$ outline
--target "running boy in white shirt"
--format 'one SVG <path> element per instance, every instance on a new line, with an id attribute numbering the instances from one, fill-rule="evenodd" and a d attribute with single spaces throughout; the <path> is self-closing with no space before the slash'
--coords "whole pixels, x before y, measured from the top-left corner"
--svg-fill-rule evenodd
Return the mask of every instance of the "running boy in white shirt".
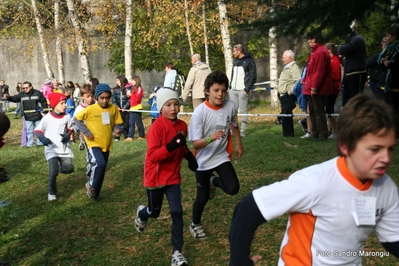
<path id="1" fill-rule="evenodd" d="M 215 196 L 215 187 L 219 187 L 226 193 L 233 196 L 239 192 L 239 182 L 235 171 L 231 163 L 233 151 L 233 143 L 230 131 L 234 134 L 236 145 L 235 154 L 236 158 L 240 158 L 244 153 L 237 121 L 237 109 L 233 101 L 225 99 L 229 82 L 227 77 L 223 72 L 215 71 L 208 75 L 205 81 L 205 88 L 204 90 L 206 101 L 198 106 L 194 111 L 189 128 L 189 139 L 196 150 L 196 157 L 198 164 L 198 168 L 196 172 L 197 193 L 193 206 L 192 221 L 189 228 L 192 235 L 197 239 L 205 239 L 206 235 L 201 223 L 201 219 L 203 211 L 207 202 Z M 218 177 L 213 174 L 216 172 Z"/>
<path id="2" fill-rule="evenodd" d="M 399 136 L 399 122 L 397 116 L 388 104 L 370 95 L 359 94 L 349 100 L 341 112 L 338 121 L 337 151 L 339 156 L 325 162 L 305 168 L 292 174 L 288 179 L 255 190 L 244 198 L 235 208 L 229 236 L 230 244 L 230 266 L 252 266 L 262 258 L 258 255 L 250 259 L 250 246 L 256 230 L 258 226 L 284 214 L 289 213 L 286 232 L 281 245 L 278 265 L 361 265 L 364 243 L 371 232 L 375 231 L 380 242 L 390 255 L 399 257 L 399 200 L 397 187 L 391 178 L 386 174 Z"/>
<path id="3" fill-rule="evenodd" d="M 65 94 L 55 92 L 49 95 L 49 100 L 50 106 L 53 110 L 45 115 L 35 129 L 34 132 L 36 136 L 45 146 L 44 153 L 49 166 L 48 185 L 48 200 L 51 201 L 56 200 L 57 188 L 56 183 L 56 179 L 59 173 L 60 172 L 66 174 L 72 173 L 74 169 L 74 166 L 72 162 L 73 154 L 69 144 L 70 135 L 73 131 L 72 126 L 72 119 L 69 115 L 65 113 L 66 109 L 66 101 L 67 99 Z"/>

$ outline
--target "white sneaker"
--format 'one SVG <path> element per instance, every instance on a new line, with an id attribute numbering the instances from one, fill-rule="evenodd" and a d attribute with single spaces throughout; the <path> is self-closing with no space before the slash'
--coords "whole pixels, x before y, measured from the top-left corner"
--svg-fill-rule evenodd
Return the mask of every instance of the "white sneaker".
<path id="1" fill-rule="evenodd" d="M 57 195 L 54 195 L 48 194 L 48 201 L 53 201 L 57 199 L 56 196 Z"/>
<path id="2" fill-rule="evenodd" d="M 172 257 L 171 262 L 172 260 L 171 266 L 187 266 L 189 265 L 186 259 L 185 258 L 182 253 L 176 250 L 173 254 Z"/>
<path id="3" fill-rule="evenodd" d="M 305 139 L 313 137 L 312 136 L 312 134 L 308 132 L 309 133 L 307 133 L 304 135 L 299 138 Z"/>
<path id="4" fill-rule="evenodd" d="M 330 139 L 336 139 L 337 137 L 336 133 L 331 133 L 329 137 L 327 138 Z"/>
<path id="5" fill-rule="evenodd" d="M 134 226 L 136 230 L 140 233 L 143 232 L 146 226 L 146 221 L 142 221 L 139 216 L 139 212 L 146 207 L 144 206 L 146 205 L 139 205 L 136 212 L 136 217 L 134 221 Z"/>
<path id="6" fill-rule="evenodd" d="M 202 224 L 195 224 L 191 222 L 189 226 L 189 228 L 190 232 L 195 239 L 202 240 L 207 238 L 206 234 L 203 229 Z"/>

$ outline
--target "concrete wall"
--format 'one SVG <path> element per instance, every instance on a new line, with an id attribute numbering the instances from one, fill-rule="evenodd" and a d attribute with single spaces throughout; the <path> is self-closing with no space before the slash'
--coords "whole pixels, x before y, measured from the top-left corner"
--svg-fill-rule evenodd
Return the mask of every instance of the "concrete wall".
<path id="1" fill-rule="evenodd" d="M 0 45 L 0 79 L 5 80 L 7 85 L 9 85 L 11 94 L 16 94 L 15 89 L 17 82 L 30 81 L 35 89 L 40 88 L 47 76 L 44 66 L 42 53 L 40 44 L 33 48 L 31 55 L 26 55 L 28 49 L 24 45 L 30 45 L 18 40 L 7 40 L 8 49 L 5 45 Z M 100 82 L 108 83 L 111 87 L 115 86 L 115 79 L 118 74 L 110 71 L 105 65 L 109 57 L 107 50 L 103 49 L 92 53 L 89 56 L 90 63 L 93 77 L 99 78 Z M 84 81 L 81 73 L 80 62 L 77 50 L 73 54 L 64 50 L 63 55 L 65 67 L 65 82 L 70 80 L 83 85 Z M 147 71 L 143 72 L 139 71 L 133 74 L 141 77 L 143 87 L 145 91 L 151 90 L 156 86 L 162 86 L 164 78 L 164 72 Z M 261 82 L 269 80 L 269 58 L 257 58 L 255 61 L 257 65 L 257 82 Z M 269 91 L 257 91 L 252 94 L 252 100 L 262 100 L 267 99 L 271 96 Z M 279 41 L 279 59 L 284 50 L 288 49 L 296 45 L 291 42 L 286 40 Z M 56 61 L 56 57 L 54 53 L 50 53 L 50 58 L 51 66 L 56 78 L 58 78 Z M 235 41 L 235 43 L 245 43 L 245 36 Z M 279 74 L 282 68 L 281 60 L 279 60 Z M 48 51 L 55 51 L 53 47 Z"/>

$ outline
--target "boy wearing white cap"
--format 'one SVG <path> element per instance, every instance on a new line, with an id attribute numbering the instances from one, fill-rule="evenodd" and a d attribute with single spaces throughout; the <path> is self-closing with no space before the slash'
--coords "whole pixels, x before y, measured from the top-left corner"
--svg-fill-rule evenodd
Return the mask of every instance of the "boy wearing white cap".
<path id="1" fill-rule="evenodd" d="M 45 115 L 34 130 L 35 135 L 45 146 L 44 153 L 49 166 L 48 185 L 48 200 L 51 201 L 56 200 L 57 187 L 56 184 L 56 178 L 60 172 L 66 174 L 72 173 L 74 169 L 74 166 L 72 162 L 73 154 L 69 144 L 69 140 L 72 130 L 72 120 L 70 116 L 65 113 L 66 107 L 66 95 L 59 93 L 53 93 L 49 95 L 49 100 L 50 106 L 53 110 Z"/>
<path id="2" fill-rule="evenodd" d="M 101 83 L 96 86 L 95 95 L 96 103 L 88 106 L 76 115 L 73 120 L 79 130 L 84 134 L 84 138 L 89 151 L 89 159 L 87 165 L 87 174 L 88 180 L 86 184 L 87 195 L 93 200 L 98 200 L 103 182 L 110 151 L 113 147 L 113 131 L 117 137 L 120 135 L 123 121 L 117 106 L 109 104 L 111 97 L 111 90 L 108 84 Z"/>
<path id="3" fill-rule="evenodd" d="M 148 206 L 142 205 L 138 206 L 134 225 L 138 232 L 143 232 L 149 218 L 156 218 L 160 215 L 164 194 L 167 197 L 172 218 L 172 227 L 171 234 L 173 247 L 172 260 L 172 266 L 188 266 L 188 263 L 181 251 L 183 244 L 183 216 L 181 186 L 181 178 L 180 169 L 183 156 L 188 162 L 189 169 L 195 171 L 198 166 L 195 157 L 188 148 L 186 143 L 187 129 L 187 124 L 183 121 L 177 118 L 180 106 L 178 99 L 180 97 L 175 90 L 167 88 L 162 88 L 157 91 L 157 106 L 158 110 L 161 114 L 157 120 L 151 125 L 146 138 L 148 147 L 146 155 L 144 170 L 144 185 L 147 190 Z"/>

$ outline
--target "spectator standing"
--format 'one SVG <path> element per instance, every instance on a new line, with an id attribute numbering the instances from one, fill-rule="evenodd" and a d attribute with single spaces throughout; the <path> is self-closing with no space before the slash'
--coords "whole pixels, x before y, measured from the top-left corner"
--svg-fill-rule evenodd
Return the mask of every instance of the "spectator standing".
<path id="1" fill-rule="evenodd" d="M 309 107 L 309 114 L 312 126 L 312 135 L 316 141 L 322 141 L 327 140 L 328 134 L 327 121 L 325 111 L 325 96 L 332 93 L 331 59 L 329 53 L 326 48 L 322 43 L 320 33 L 310 33 L 308 36 L 308 43 L 312 51 L 307 63 L 306 74 L 304 79 L 303 94 L 307 95 Z"/>
<path id="2" fill-rule="evenodd" d="M 201 62 L 201 56 L 198 54 L 194 54 L 191 58 L 191 62 L 193 66 L 191 68 L 187 77 L 182 97 L 183 101 L 187 101 L 189 92 L 192 91 L 192 103 L 194 109 L 205 100 L 204 91 L 204 85 L 206 77 L 211 73 L 211 70 L 207 63 Z"/>
<path id="3" fill-rule="evenodd" d="M 142 119 L 142 112 L 139 111 L 143 109 L 141 102 L 144 92 L 143 88 L 141 86 L 141 79 L 137 76 L 133 76 L 130 83 L 131 85 L 131 91 L 127 91 L 127 96 L 130 97 L 130 103 L 129 124 L 129 128 L 128 137 L 124 140 L 127 142 L 133 141 L 135 132 L 135 127 L 137 124 L 138 134 L 138 140 L 143 140 L 145 136 L 145 131 Z"/>
<path id="4" fill-rule="evenodd" d="M 18 119 L 18 115 L 19 113 L 22 118 L 22 113 L 21 106 L 20 102 L 17 102 L 16 104 L 16 108 L 14 114 L 14 119 Z M 16 88 L 16 90 L 18 94 L 23 91 L 22 84 L 21 82 L 18 82 Z"/>
<path id="5" fill-rule="evenodd" d="M 195 200 L 193 204 L 192 217 L 192 221 L 189 227 L 190 232 L 195 239 L 201 240 L 207 237 L 201 222 L 203 212 L 208 200 L 215 197 L 216 186 L 226 193 L 233 196 L 239 192 L 240 186 L 238 178 L 231 161 L 233 154 L 233 143 L 232 134 L 234 135 L 236 147 L 235 148 L 235 155 L 238 160 L 244 154 L 237 118 L 237 109 L 234 103 L 226 98 L 229 82 L 227 75 L 219 71 L 215 71 L 208 75 L 205 81 L 205 87 L 204 92 L 206 96 L 206 101 L 198 106 L 194 111 L 189 126 L 189 138 L 196 152 L 196 157 L 198 164 L 198 168 L 196 172 L 197 191 Z M 213 173 L 216 172 L 217 176 Z"/>
<path id="6" fill-rule="evenodd" d="M 3 95 L 9 94 L 9 86 L 5 84 L 5 82 L 4 80 L 0 80 L 0 97 L 2 98 L 5 96 Z M 7 100 L 6 99 L 4 103 L 0 103 L 0 112 L 7 112 L 9 108 L 9 105 Z"/>
<path id="7" fill-rule="evenodd" d="M 20 102 L 23 113 L 25 120 L 27 131 L 27 148 L 33 147 L 34 143 L 34 128 L 39 124 L 41 120 L 44 115 L 44 109 L 48 108 L 47 101 L 46 99 L 40 91 L 34 89 L 30 81 L 25 81 L 23 84 L 23 89 L 24 91 L 16 95 L 10 97 L 7 93 L 5 96 L 9 101 L 14 102 Z M 38 147 L 43 145 L 38 138 L 37 143 Z"/>
<path id="8" fill-rule="evenodd" d="M 256 65 L 250 53 L 245 52 L 243 45 L 238 44 L 233 47 L 233 57 L 234 55 L 233 67 L 231 75 L 229 97 L 235 104 L 240 114 L 244 115 L 247 114 L 247 108 L 249 96 L 250 92 L 253 88 L 257 78 Z M 241 137 L 245 137 L 245 132 L 247 128 L 248 116 L 243 116 L 241 122 L 241 129 L 240 133 Z"/>
<path id="9" fill-rule="evenodd" d="M 332 81 L 333 89 L 332 94 L 328 94 L 326 97 L 326 110 L 329 130 L 331 133 L 328 138 L 332 139 L 336 138 L 337 129 L 336 122 L 336 118 L 331 114 L 335 114 L 335 103 L 338 96 L 340 92 L 341 86 L 341 62 L 337 54 L 337 46 L 332 43 L 326 43 L 326 47 L 331 57 L 331 65 Z"/>
<path id="10" fill-rule="evenodd" d="M 76 108 L 77 107 L 81 101 L 80 96 L 80 89 L 81 89 L 79 84 L 77 83 L 75 83 L 74 86 L 75 89 L 73 91 L 73 99 L 75 103 Z"/>
<path id="11" fill-rule="evenodd" d="M 384 92 L 381 88 L 380 78 L 381 76 L 381 66 L 379 65 L 378 58 L 380 54 L 381 53 L 376 53 L 371 56 L 366 62 L 366 69 L 369 76 L 369 85 L 372 92 L 375 96 L 384 99 Z M 387 46 L 387 42 L 386 37 L 383 37 L 381 43 L 381 47 L 383 52 Z"/>
<path id="12" fill-rule="evenodd" d="M 339 55 L 344 58 L 344 74 L 342 82 L 343 89 L 342 94 L 342 101 L 343 107 L 349 99 L 355 95 L 363 91 L 367 79 L 366 66 L 366 44 L 364 38 L 356 32 L 352 30 L 350 26 L 346 26 L 345 29 L 346 38 L 346 42 L 339 47 L 338 52 Z"/>
<path id="13" fill-rule="evenodd" d="M 159 114 L 157 106 L 157 96 L 156 98 L 157 92 L 161 87 L 157 86 L 156 86 L 150 94 L 149 96 L 148 103 L 150 106 L 151 114 L 150 112 L 151 122 L 153 124 L 159 116 Z"/>
<path id="14" fill-rule="evenodd" d="M 397 26 L 393 26 L 386 31 L 386 35 L 387 45 L 386 49 L 381 53 L 378 60 L 383 74 L 383 82 L 384 93 L 388 103 L 395 111 L 399 116 L 399 38 L 398 40 L 399 33 L 399 29 Z"/>
<path id="15" fill-rule="evenodd" d="M 399 258 L 399 204 L 398 189 L 393 180 L 387 174 L 399 134 L 399 123 L 398 118 L 385 102 L 366 94 L 358 94 L 349 100 L 342 110 L 338 119 L 337 157 L 295 172 L 286 180 L 256 189 L 246 196 L 237 204 L 233 216 L 229 235 L 230 245 L 230 266 L 252 266 L 262 258 L 258 255 L 250 259 L 251 243 L 257 227 L 288 212 L 289 218 L 285 234 L 281 244 L 278 265 L 362 265 L 362 256 L 360 252 L 364 250 L 365 241 L 374 230 L 382 246 L 392 255 Z"/>
<path id="16" fill-rule="evenodd" d="M 110 152 L 113 148 L 113 134 L 119 136 L 123 121 L 116 106 L 110 103 L 111 97 L 111 90 L 108 84 L 101 83 L 97 85 L 95 92 L 96 103 L 86 107 L 76 115 L 73 120 L 80 131 L 84 134 L 85 142 L 89 150 L 89 158 L 87 168 L 88 169 L 87 174 L 88 180 L 86 184 L 87 196 L 93 200 L 97 200 L 100 194 L 105 175 L 105 174 Z"/>
<path id="17" fill-rule="evenodd" d="M 49 96 L 50 106 L 53 110 L 46 114 L 35 129 L 34 131 L 36 136 L 45 146 L 44 153 L 49 166 L 48 183 L 48 201 L 56 200 L 57 188 L 56 179 L 59 173 L 69 174 L 73 172 L 74 166 L 72 162 L 73 154 L 69 145 L 70 137 L 73 132 L 72 123 L 72 119 L 70 115 L 66 114 L 67 101 L 67 97 L 60 93 L 53 93 Z"/>
<path id="18" fill-rule="evenodd" d="M 282 128 L 284 137 L 294 137 L 294 132 L 293 119 L 292 112 L 296 105 L 296 98 L 293 92 L 294 86 L 297 80 L 301 80 L 301 72 L 298 66 L 294 60 L 296 56 L 292 50 L 287 50 L 283 52 L 282 60 L 284 64 L 284 68 L 280 75 L 277 86 L 279 98 L 281 105 L 282 110 L 282 114 L 289 115 L 292 116 L 282 116 Z"/>
<path id="19" fill-rule="evenodd" d="M 113 92 L 112 97 L 112 102 L 117 106 L 122 118 L 123 122 L 123 127 L 122 131 L 125 139 L 129 138 L 128 137 L 129 129 L 129 113 L 128 111 L 130 107 L 129 97 L 127 95 L 127 91 L 132 89 L 131 85 L 128 81 L 125 76 L 117 76 L 116 81 L 116 86 Z M 120 140 L 120 136 L 114 136 L 114 141 L 118 141 Z"/>
<path id="20" fill-rule="evenodd" d="M 177 72 L 173 63 L 172 62 L 168 62 L 170 63 L 165 64 L 165 70 L 166 74 L 165 76 L 164 83 L 163 87 L 166 87 L 174 89 L 175 85 L 176 78 L 177 74 Z"/>
<path id="21" fill-rule="evenodd" d="M 148 147 L 145 160 L 144 179 L 144 186 L 146 187 L 149 206 L 141 205 L 138 206 L 134 223 L 136 229 L 139 233 L 143 232 L 149 218 L 155 218 L 159 217 L 161 211 L 163 199 L 165 194 L 168 201 L 172 220 L 171 238 L 173 247 L 172 258 L 172 266 L 176 266 L 189 265 L 182 253 L 183 242 L 183 215 L 181 185 L 181 178 L 180 170 L 183 157 L 188 161 L 190 170 L 195 171 L 198 166 L 195 157 L 188 148 L 186 143 L 187 131 L 187 124 L 183 121 L 177 118 L 179 110 L 179 96 L 177 92 L 168 88 L 162 88 L 157 91 L 158 97 L 158 109 L 161 115 L 149 129 L 147 137 L 147 145 Z"/>

